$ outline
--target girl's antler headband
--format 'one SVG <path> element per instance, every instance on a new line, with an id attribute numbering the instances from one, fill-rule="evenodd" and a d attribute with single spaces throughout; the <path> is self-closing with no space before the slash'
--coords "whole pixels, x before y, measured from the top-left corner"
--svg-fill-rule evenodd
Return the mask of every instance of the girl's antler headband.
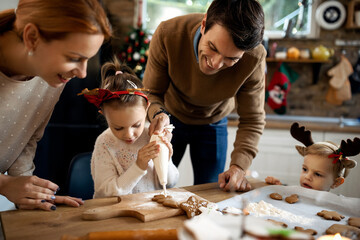
<path id="1" fill-rule="evenodd" d="M 121 94 L 122 95 L 137 95 L 145 98 L 148 103 L 148 97 L 143 93 L 139 91 L 149 91 L 148 89 L 142 88 L 126 89 L 128 90 L 112 92 L 106 89 L 102 89 L 98 88 L 92 90 L 88 90 L 86 87 L 82 92 L 77 94 L 78 95 L 84 95 L 84 96 L 89 102 L 93 104 L 98 108 L 100 108 L 101 104 L 105 101 L 116 98 L 119 98 Z"/>
<path id="2" fill-rule="evenodd" d="M 354 140 L 347 139 L 347 141 L 343 140 L 341 142 L 340 148 L 338 148 L 334 154 L 331 154 L 327 157 L 331 158 L 335 158 L 333 162 L 334 164 L 338 162 L 340 160 L 347 160 L 346 156 L 354 156 L 360 153 L 360 139 L 358 138 L 354 138 Z M 310 146 L 314 144 L 314 142 L 311 136 L 311 131 L 307 130 L 305 132 L 305 128 L 304 126 L 300 127 L 298 123 L 296 122 L 292 124 L 290 131 L 292 136 L 299 141 L 303 143 L 306 147 Z"/>

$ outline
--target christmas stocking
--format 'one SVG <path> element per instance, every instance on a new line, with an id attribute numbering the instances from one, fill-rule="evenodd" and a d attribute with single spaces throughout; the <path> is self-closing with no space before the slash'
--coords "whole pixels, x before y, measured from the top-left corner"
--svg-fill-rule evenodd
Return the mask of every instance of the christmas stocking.
<path id="1" fill-rule="evenodd" d="M 298 74 L 288 67 L 288 65 L 283 62 L 280 66 L 279 70 L 275 72 L 268 86 L 266 93 L 266 100 L 268 105 L 273 109 L 275 113 L 280 114 L 286 114 L 286 107 L 287 103 L 286 101 L 287 93 L 289 92 L 291 83 L 295 81 L 298 77 Z"/>

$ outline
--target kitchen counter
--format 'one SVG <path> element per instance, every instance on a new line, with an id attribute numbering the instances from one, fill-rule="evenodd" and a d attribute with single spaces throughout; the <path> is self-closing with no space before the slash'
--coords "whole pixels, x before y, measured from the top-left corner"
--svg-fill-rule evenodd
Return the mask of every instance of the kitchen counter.
<path id="1" fill-rule="evenodd" d="M 302 116 L 286 116 L 266 115 L 266 122 L 265 129 L 284 129 L 289 130 L 293 122 L 299 122 L 300 125 L 306 126 L 307 129 L 314 131 L 338 132 L 341 133 L 360 133 L 360 121 L 357 119 L 335 118 L 312 117 Z M 229 121 L 228 126 L 237 126 L 238 122 L 236 114 L 229 114 Z"/>
<path id="2" fill-rule="evenodd" d="M 78 208 L 74 208 L 66 206 L 58 206 L 56 211 L 28 210 L 17 210 L 1 212 L 1 219 L 4 235 L 6 240 L 33 239 L 39 240 L 58 239 L 79 239 L 91 232 L 113 232 L 125 230 L 171 229 L 176 229 L 182 225 L 183 221 L 188 218 L 184 215 L 146 222 L 142 222 L 136 218 L 130 217 L 119 217 L 96 221 L 92 221 L 82 220 L 82 213 L 90 208 L 109 205 L 117 203 L 117 197 L 106 198 L 86 200 L 84 205 Z M 212 202 L 219 202 L 242 193 L 240 192 L 225 192 L 219 189 L 217 182 L 199 185 L 184 187 L 184 189 L 208 200 Z M 254 189 L 265 186 L 265 183 L 255 179 L 248 179 Z M 104 236 L 107 234 L 101 234 Z"/>

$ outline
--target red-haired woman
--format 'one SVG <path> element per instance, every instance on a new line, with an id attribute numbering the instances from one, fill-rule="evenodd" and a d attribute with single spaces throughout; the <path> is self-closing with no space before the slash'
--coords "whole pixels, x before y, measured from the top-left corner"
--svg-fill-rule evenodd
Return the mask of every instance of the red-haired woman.
<path id="1" fill-rule="evenodd" d="M 105 13 L 98 0 L 74 0 L 70 1 L 58 0 L 20 0 L 16 9 L 11 9 L 0 12 L 0 154 L 0 193 L 21 209 L 34 209 L 55 210 L 58 203 L 65 204 L 76 207 L 82 205 L 82 200 L 73 197 L 55 196 L 58 186 L 54 183 L 31 175 L 35 167 L 33 161 L 36 149 L 37 143 L 41 138 L 56 103 L 66 83 L 75 77 L 85 79 L 88 59 L 95 55 L 105 39 L 111 38 L 111 30 Z"/>

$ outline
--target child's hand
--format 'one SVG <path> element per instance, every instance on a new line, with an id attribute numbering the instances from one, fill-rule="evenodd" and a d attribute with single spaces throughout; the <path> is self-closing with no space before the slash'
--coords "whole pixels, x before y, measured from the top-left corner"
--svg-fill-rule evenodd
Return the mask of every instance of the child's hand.
<path id="1" fill-rule="evenodd" d="M 162 136 L 160 136 L 160 137 L 164 144 L 168 147 L 169 151 L 169 161 L 172 155 L 173 155 L 173 151 L 172 144 L 171 145 L 170 141 L 166 135 L 166 137 Z"/>
<path id="2" fill-rule="evenodd" d="M 137 158 L 136 163 L 142 170 L 146 170 L 148 166 L 148 162 L 152 159 L 156 158 L 158 155 L 160 151 L 160 145 L 155 142 L 157 141 L 152 141 L 154 142 L 151 142 L 146 145 L 139 150 Z"/>
<path id="3" fill-rule="evenodd" d="M 276 178 L 271 176 L 267 176 L 269 177 L 266 177 L 265 181 L 267 184 L 276 185 L 282 185 L 282 184 L 279 179 Z"/>

